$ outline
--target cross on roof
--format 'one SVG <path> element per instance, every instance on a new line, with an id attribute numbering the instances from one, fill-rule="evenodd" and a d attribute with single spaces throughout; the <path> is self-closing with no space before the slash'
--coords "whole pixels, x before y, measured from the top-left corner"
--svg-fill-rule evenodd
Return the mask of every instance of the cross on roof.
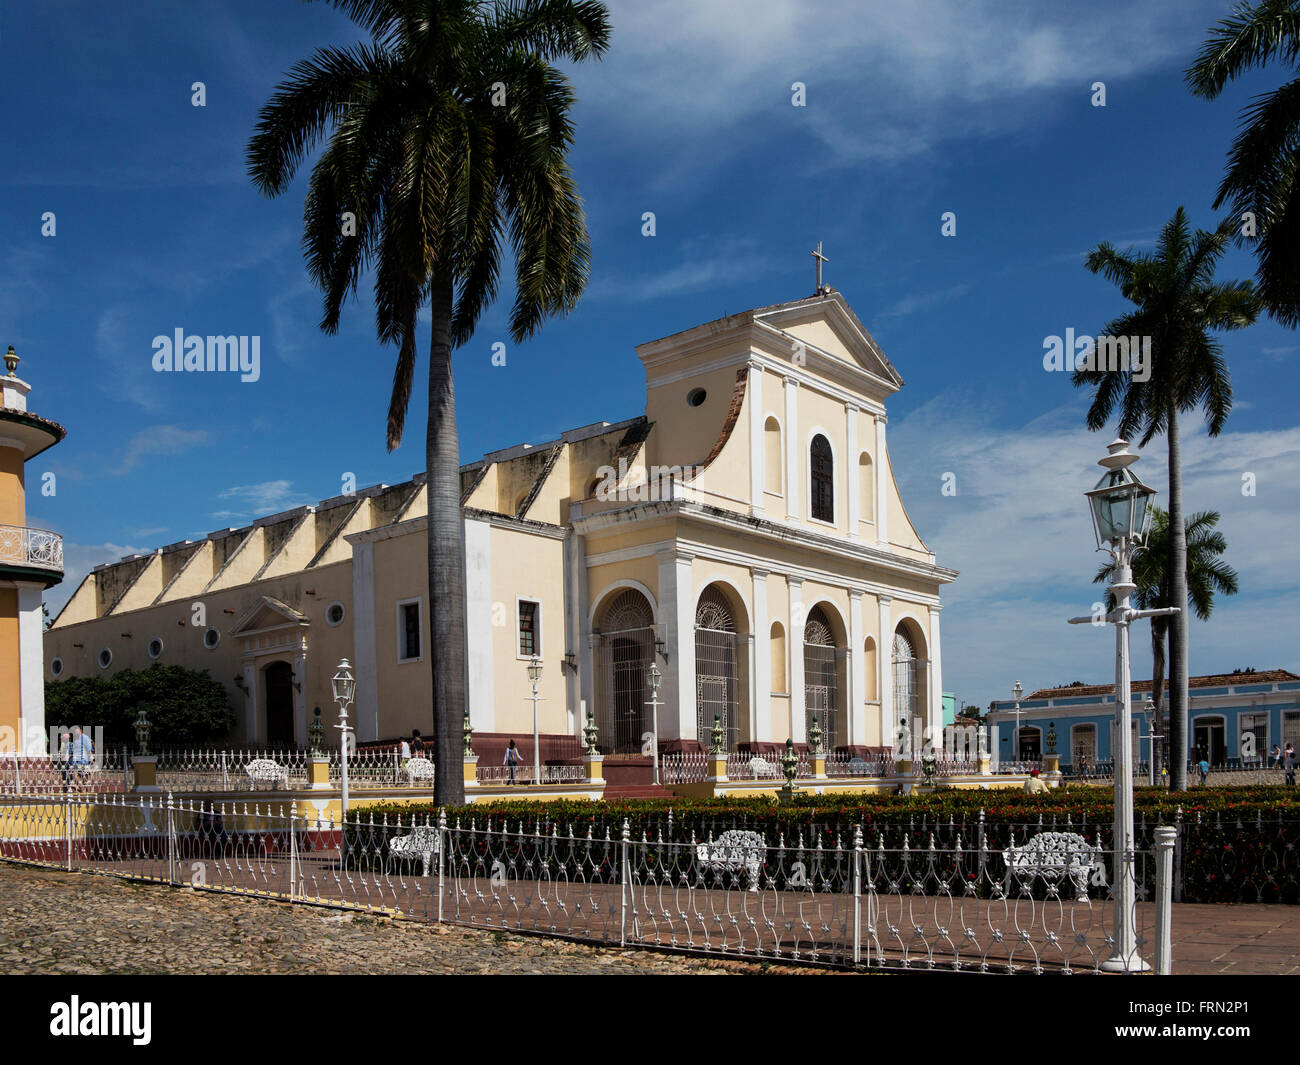
<path id="1" fill-rule="evenodd" d="M 816 292 L 820 294 L 822 287 L 822 263 L 830 260 L 822 254 L 822 242 L 819 241 L 816 250 L 810 253 L 816 261 Z"/>

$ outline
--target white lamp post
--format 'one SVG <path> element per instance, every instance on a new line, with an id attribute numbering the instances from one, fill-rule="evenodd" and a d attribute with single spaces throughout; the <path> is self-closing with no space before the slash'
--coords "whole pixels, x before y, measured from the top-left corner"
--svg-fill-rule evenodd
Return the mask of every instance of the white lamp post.
<path id="1" fill-rule="evenodd" d="M 660 769 L 658 743 L 657 711 L 659 703 L 659 692 L 661 681 L 661 672 L 653 661 L 649 670 L 649 683 L 651 694 L 650 705 L 652 709 L 652 734 L 654 777 L 654 783 L 657 787 L 660 783 Z"/>
<path id="2" fill-rule="evenodd" d="M 1104 620 L 1116 626 L 1116 750 L 1111 753 L 1114 766 L 1113 882 L 1115 886 L 1115 954 L 1100 966 L 1104 971 L 1141 971 L 1149 968 L 1137 952 L 1136 936 L 1132 762 L 1133 758 L 1129 650 L 1129 626 L 1134 620 L 1179 612 L 1177 607 L 1135 611 L 1128 601 L 1135 590 L 1130 569 L 1131 549 L 1145 544 L 1150 526 L 1155 490 L 1141 483 L 1130 468 L 1140 457 L 1129 452 L 1126 440 L 1118 439 L 1108 445 L 1108 455 L 1098 462 L 1106 471 L 1094 489 L 1087 493 L 1099 551 L 1106 550 L 1113 556 L 1113 578 L 1110 590 L 1116 605 Z M 1097 618 L 1091 616 L 1068 619 L 1072 624 L 1099 623 Z"/>
<path id="3" fill-rule="evenodd" d="M 532 686 L 534 760 L 533 785 L 540 784 L 539 722 L 538 718 L 539 684 L 542 673 L 542 665 L 540 659 L 535 655 L 530 659 L 527 669 Z"/>
<path id="4" fill-rule="evenodd" d="M 340 663 L 338 671 L 332 679 L 333 696 L 340 708 L 340 723 L 336 726 L 341 732 L 341 820 L 345 820 L 348 808 L 348 771 L 349 735 L 352 731 L 347 719 L 347 708 L 354 700 L 356 683 L 351 671 L 350 663 L 345 657 Z"/>
<path id="5" fill-rule="evenodd" d="M 1023 689 L 1019 680 L 1016 679 L 1012 692 L 1015 703 L 1015 709 L 1016 721 L 1014 741 L 1014 757 L 1017 764 L 1017 771 L 1020 767 L 1021 757 L 1020 735 L 1021 725 L 1021 715 L 1020 700 L 1023 694 Z"/>

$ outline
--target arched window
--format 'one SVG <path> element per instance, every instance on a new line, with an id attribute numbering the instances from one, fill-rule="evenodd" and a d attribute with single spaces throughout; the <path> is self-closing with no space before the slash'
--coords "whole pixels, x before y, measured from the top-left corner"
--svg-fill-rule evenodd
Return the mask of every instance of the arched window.
<path id="1" fill-rule="evenodd" d="M 864 452 L 859 458 L 860 521 L 874 522 L 874 487 L 872 461 L 870 455 Z"/>
<path id="2" fill-rule="evenodd" d="M 1082 774 L 1096 770 L 1097 758 L 1097 732 L 1096 725 L 1092 723 L 1071 725 L 1070 752 L 1071 766 L 1075 774 Z"/>
<path id="3" fill-rule="evenodd" d="M 770 629 L 771 687 L 771 692 L 783 694 L 788 692 L 786 673 L 786 649 L 785 630 L 780 622 L 773 622 Z"/>
<path id="4" fill-rule="evenodd" d="M 870 636 L 866 636 L 864 644 L 864 701 L 872 702 L 878 699 L 877 690 L 877 670 L 876 647 L 875 640 Z"/>
<path id="5" fill-rule="evenodd" d="M 783 457 L 781 443 L 781 429 L 776 417 L 767 417 L 764 430 L 764 487 L 766 491 L 780 495 L 782 490 Z"/>
<path id="6" fill-rule="evenodd" d="M 638 590 L 629 589 L 615 595 L 601 612 L 597 627 L 599 631 L 593 662 L 597 691 L 595 714 L 599 731 L 599 746 L 604 753 L 639 754 L 642 748 L 642 735 L 651 728 L 649 672 L 655 653 L 653 615 L 649 602 Z"/>
<path id="7" fill-rule="evenodd" d="M 842 657 L 837 648 L 829 620 L 820 606 L 816 606 L 808 614 L 803 637 L 805 707 L 807 716 L 806 727 L 810 730 L 814 720 L 822 727 L 824 750 L 832 751 L 840 741 L 839 713 L 841 701 L 840 664 Z"/>
<path id="8" fill-rule="evenodd" d="M 810 470 L 811 518 L 828 522 L 834 522 L 833 475 L 833 455 L 828 439 L 819 434 L 812 439 L 810 450 Z"/>
<path id="9" fill-rule="evenodd" d="M 697 739 L 706 747 L 710 745 L 715 718 L 721 722 L 726 750 L 734 750 L 738 739 L 739 675 L 737 664 L 737 627 L 729 603 L 716 586 L 711 586 L 703 592 L 697 606 L 695 621 L 695 642 L 697 705 Z"/>
<path id="10" fill-rule="evenodd" d="M 911 641 L 901 631 L 895 633 L 892 656 L 894 707 L 894 720 L 891 727 L 897 729 L 900 721 L 906 721 L 908 728 L 912 729 L 919 710 L 917 703 L 917 660 Z"/>

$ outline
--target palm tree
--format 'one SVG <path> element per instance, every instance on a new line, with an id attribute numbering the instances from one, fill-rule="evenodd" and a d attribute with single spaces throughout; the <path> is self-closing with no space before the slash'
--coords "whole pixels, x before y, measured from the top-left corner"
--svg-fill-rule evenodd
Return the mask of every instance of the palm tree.
<path id="1" fill-rule="evenodd" d="M 417 315 L 426 304 L 431 316 L 426 444 L 429 614 L 431 621 L 432 714 L 436 744 L 435 800 L 440 804 L 463 802 L 460 732 L 467 699 L 463 532 L 451 352 L 471 337 L 482 311 L 496 298 L 503 240 L 508 239 L 515 255 L 515 296 L 509 328 L 517 344 L 533 334 L 548 315 L 573 309 L 589 275 L 589 246 L 582 205 L 566 156 L 575 134 L 569 116 L 575 93 L 551 61 L 599 58 L 609 46 L 609 19 L 605 4 L 588 0 L 329 0 L 370 34 L 370 42 L 349 48 L 325 48 L 293 67 L 263 110 L 248 148 L 248 169 L 256 188 L 272 198 L 286 191 L 302 162 L 329 131 L 328 142 L 312 170 L 305 201 L 303 242 L 309 275 L 323 293 L 322 331 L 336 333 L 343 303 L 372 268 L 378 338 L 398 349 L 386 430 L 389 451 L 401 443 L 417 351 Z"/>
<path id="2" fill-rule="evenodd" d="M 1226 538 L 1215 528 L 1221 516 L 1217 511 L 1193 514 L 1185 523 L 1187 604 L 1202 622 L 1212 615 L 1215 591 L 1225 595 L 1236 594 L 1238 587 L 1236 572 L 1219 558 L 1227 549 Z M 1140 611 L 1178 605 L 1173 596 L 1173 575 L 1170 568 L 1170 525 L 1168 511 L 1155 507 L 1147 543 L 1133 552 L 1131 557 L 1132 579 L 1137 588 L 1132 598 L 1133 605 Z M 1165 646 L 1170 616 L 1151 617 L 1153 724 L 1165 721 L 1162 707 L 1166 657 Z M 1113 578 L 1114 562 L 1101 566 L 1093 582 L 1108 584 Z M 1153 745 L 1156 775 L 1160 779 L 1159 745 Z M 1114 596 L 1108 596 L 1107 610 L 1115 609 Z"/>
<path id="3" fill-rule="evenodd" d="M 1228 201 L 1238 218 L 1248 212 L 1256 219 L 1259 293 L 1270 314 L 1279 322 L 1293 328 L 1300 324 L 1300 120 L 1300 76 L 1272 92 L 1259 95 L 1242 113 L 1242 125 L 1229 153 L 1227 170 L 1213 205 L 1216 210 Z M 1262 0 L 1256 4 L 1238 3 L 1229 17 L 1214 25 L 1194 64 L 1184 74 L 1193 94 L 1209 100 L 1217 98 L 1229 82 L 1277 57 L 1294 65 L 1300 57 L 1300 0 Z M 1244 245 L 1251 235 L 1242 233 L 1237 239 Z"/>
<path id="4" fill-rule="evenodd" d="M 1131 371 L 1096 367 L 1075 370 L 1074 386 L 1097 386 L 1086 420 L 1089 430 L 1102 430 L 1118 408 L 1118 435 L 1130 439 L 1141 432 L 1141 447 L 1162 432 L 1168 445 L 1171 599 L 1175 605 L 1187 600 L 1186 536 L 1183 515 L 1179 413 L 1199 408 L 1205 411 L 1209 435 L 1218 436 L 1232 407 L 1230 375 L 1214 331 L 1237 329 L 1253 323 L 1259 312 L 1258 298 L 1250 281 L 1215 282 L 1213 271 L 1232 240 L 1233 222 L 1226 220 L 1213 232 L 1198 230 L 1192 236 L 1185 210 L 1180 206 L 1161 232 L 1154 254 L 1119 252 L 1107 241 L 1088 254 L 1086 268 L 1111 280 L 1136 307 L 1105 326 L 1104 335 L 1151 338 L 1151 364 L 1140 382 Z M 1186 783 L 1188 672 L 1187 618 L 1183 612 L 1171 617 L 1170 663 L 1171 785 L 1180 791 Z"/>

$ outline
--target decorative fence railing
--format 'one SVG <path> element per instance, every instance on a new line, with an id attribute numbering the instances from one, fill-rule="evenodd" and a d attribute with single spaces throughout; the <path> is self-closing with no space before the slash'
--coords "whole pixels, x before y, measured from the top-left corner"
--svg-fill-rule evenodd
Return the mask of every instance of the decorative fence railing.
<path id="1" fill-rule="evenodd" d="M 59 572 L 63 571 L 63 543 L 60 535 L 50 531 L 22 526 L 0 525 L 0 563 L 37 568 Z"/>
<path id="2" fill-rule="evenodd" d="M 513 779 L 516 783 L 531 784 L 534 778 L 534 766 L 530 763 L 520 763 L 514 767 L 513 778 L 510 766 L 478 766 L 476 772 L 478 782 L 494 784 L 508 783 Z M 583 765 L 541 765 L 540 770 L 540 781 L 545 784 L 565 784 L 580 783 L 586 780 L 586 771 Z"/>
<path id="3" fill-rule="evenodd" d="M 213 804 L 196 800 L 107 796 L 100 799 L 38 800 L 0 808 L 0 858 L 15 862 L 349 909 L 377 910 L 403 917 L 548 935 L 626 947 L 641 946 L 750 959 L 864 968 L 1081 973 L 1098 972 L 1115 952 L 1114 854 L 1085 847 L 1075 863 L 1050 850 L 1028 862 L 1025 850 L 991 845 L 987 838 L 941 847 L 933 835 L 892 846 L 882 834 L 864 836 L 860 830 L 825 840 L 801 833 L 772 840 L 740 828 L 702 838 L 633 832 L 626 820 L 616 833 L 554 823 L 549 830 L 424 816 L 350 819 L 344 824 L 271 812 L 253 801 Z M 1131 918 L 1142 957 L 1167 958 L 1170 865 L 1144 850 L 1134 855 L 1139 887 Z M 1165 899 L 1161 921 L 1153 897 Z"/>
<path id="4" fill-rule="evenodd" d="M 10 753 L 0 754 L 0 796 L 31 795 L 65 795 L 69 792 L 78 793 L 121 792 L 129 789 L 131 781 L 128 764 L 119 757 L 110 755 L 98 761 L 93 759 L 82 762 Z"/>

